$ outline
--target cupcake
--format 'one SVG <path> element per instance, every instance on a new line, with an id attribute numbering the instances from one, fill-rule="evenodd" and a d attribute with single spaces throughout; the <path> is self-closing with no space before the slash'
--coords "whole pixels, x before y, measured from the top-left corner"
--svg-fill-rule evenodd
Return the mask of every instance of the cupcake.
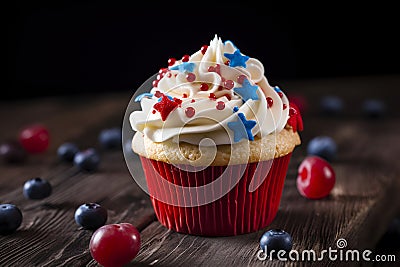
<path id="1" fill-rule="evenodd" d="M 270 86 L 264 74 L 264 68 L 261 62 L 244 54 L 230 41 L 223 42 L 216 36 L 208 46 L 204 45 L 195 54 L 182 56 L 182 60 L 168 59 L 168 67 L 162 68 L 153 85 L 148 91 L 137 96 L 134 101 L 140 102 L 141 109 L 131 113 L 129 119 L 135 133 L 132 142 L 132 149 L 140 157 L 153 207 L 158 220 L 168 228 L 182 233 L 205 236 L 226 236 L 242 234 L 256 231 L 269 225 L 276 215 L 278 209 L 290 158 L 295 147 L 301 143 L 298 131 L 302 130 L 302 119 L 296 106 L 291 104 L 278 86 Z"/>

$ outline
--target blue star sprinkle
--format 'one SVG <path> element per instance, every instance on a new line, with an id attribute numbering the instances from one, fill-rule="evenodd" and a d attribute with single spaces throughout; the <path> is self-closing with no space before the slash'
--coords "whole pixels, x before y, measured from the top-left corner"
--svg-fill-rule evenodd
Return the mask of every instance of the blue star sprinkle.
<path id="1" fill-rule="evenodd" d="M 135 98 L 134 102 L 135 101 L 136 102 L 140 102 L 144 97 L 149 98 L 153 97 L 153 94 L 149 93 L 144 93 L 139 95 Z"/>
<path id="2" fill-rule="evenodd" d="M 174 66 L 173 66 L 168 69 L 173 70 L 179 70 L 179 72 L 193 72 L 193 71 L 195 67 L 195 63 L 189 62 L 184 62 L 184 63 Z"/>
<path id="3" fill-rule="evenodd" d="M 252 128 L 256 125 L 256 121 L 250 120 L 246 120 L 245 115 L 242 113 L 238 113 L 239 118 L 240 119 L 234 122 L 228 122 L 228 126 L 234 133 L 234 142 L 239 142 L 241 139 L 246 138 L 251 141 L 254 141 L 254 137 L 251 131 Z"/>
<path id="4" fill-rule="evenodd" d="M 250 99 L 254 100 L 258 100 L 259 99 L 257 93 L 258 86 L 256 85 L 251 85 L 251 84 L 248 79 L 244 79 L 242 85 L 242 87 L 236 87 L 233 89 L 235 93 L 242 97 L 243 102 L 245 102 Z"/>
<path id="5" fill-rule="evenodd" d="M 277 86 L 275 86 L 274 89 L 276 92 L 282 92 L 282 90 Z"/>
<path id="6" fill-rule="evenodd" d="M 225 57 L 229 59 L 229 66 L 232 67 L 240 66 L 246 68 L 246 61 L 250 58 L 247 56 L 245 56 L 241 54 L 239 49 L 237 49 L 233 54 L 225 53 L 224 54 Z"/>
<path id="7" fill-rule="evenodd" d="M 233 111 L 234 113 L 238 111 L 239 109 L 236 105 L 233 109 Z"/>

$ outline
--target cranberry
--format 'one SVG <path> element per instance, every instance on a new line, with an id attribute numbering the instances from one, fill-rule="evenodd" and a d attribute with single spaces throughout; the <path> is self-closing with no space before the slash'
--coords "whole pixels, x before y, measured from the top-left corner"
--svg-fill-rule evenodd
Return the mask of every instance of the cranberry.
<path id="1" fill-rule="evenodd" d="M 91 238 L 89 247 L 91 255 L 97 262 L 105 267 L 120 267 L 126 265 L 136 257 L 140 249 L 140 233 L 132 224 L 126 223 L 122 223 L 118 224 L 111 224 L 102 226 L 95 231 Z"/>
<path id="2" fill-rule="evenodd" d="M 308 156 L 303 160 L 298 169 L 297 183 L 297 187 L 300 194 L 307 198 L 312 199 L 319 199 L 328 196 L 334 186 L 336 178 L 335 177 L 335 173 L 333 169 L 329 163 L 323 159 L 317 156 Z"/>
<path id="3" fill-rule="evenodd" d="M 32 153 L 40 153 L 46 151 L 49 145 L 49 133 L 47 129 L 43 126 L 41 125 L 33 125 L 28 127 L 27 127 L 22 130 L 19 135 L 19 139 L 22 146 L 27 152 Z"/>

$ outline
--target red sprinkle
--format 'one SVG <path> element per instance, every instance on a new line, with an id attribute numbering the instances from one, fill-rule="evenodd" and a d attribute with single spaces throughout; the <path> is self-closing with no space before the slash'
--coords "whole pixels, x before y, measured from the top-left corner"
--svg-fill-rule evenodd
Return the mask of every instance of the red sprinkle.
<path id="1" fill-rule="evenodd" d="M 229 100 L 231 100 L 231 95 L 227 94 L 223 95 Z"/>
<path id="2" fill-rule="evenodd" d="M 210 93 L 209 95 L 209 99 L 216 100 L 216 97 L 214 93 Z"/>
<path id="3" fill-rule="evenodd" d="M 179 106 L 182 102 L 182 100 L 178 98 L 175 97 L 173 98 L 174 102 L 176 102 Z"/>
<path id="4" fill-rule="evenodd" d="M 247 80 L 247 77 L 246 76 L 242 74 L 243 75 L 239 75 L 237 78 L 237 82 L 241 84 L 243 83 L 246 78 Z"/>
<path id="5" fill-rule="evenodd" d="M 155 114 L 156 112 L 156 110 L 152 110 L 152 113 Z"/>
<path id="6" fill-rule="evenodd" d="M 283 97 L 283 93 L 282 92 L 278 92 L 278 94 L 280 97 L 281 99 Z"/>
<path id="7" fill-rule="evenodd" d="M 218 88 L 218 91 L 222 91 L 223 90 L 223 86 L 221 84 Z"/>
<path id="8" fill-rule="evenodd" d="M 189 55 L 185 54 L 182 58 L 182 62 L 188 62 L 190 57 Z"/>
<path id="9" fill-rule="evenodd" d="M 169 78 L 173 77 L 172 76 L 172 73 L 170 72 L 169 72 L 165 75 Z"/>
<path id="10" fill-rule="evenodd" d="M 193 99 L 192 98 L 191 103 L 194 103 L 195 101 L 195 99 Z"/>
<path id="11" fill-rule="evenodd" d="M 164 73 L 160 73 L 162 74 L 158 74 L 156 78 L 158 79 L 156 80 L 162 80 L 160 79 L 164 77 Z"/>
<path id="12" fill-rule="evenodd" d="M 171 112 L 177 108 L 180 103 L 176 103 L 177 99 L 175 97 L 174 101 L 171 101 L 166 95 L 162 95 L 162 97 L 161 101 L 155 104 L 154 104 L 153 108 L 159 112 L 163 121 L 165 121 L 168 116 Z"/>
<path id="13" fill-rule="evenodd" d="M 215 72 L 216 72 L 220 75 L 221 75 L 220 72 L 220 66 L 221 65 L 217 64 L 215 66 Z"/>
<path id="14" fill-rule="evenodd" d="M 267 107 L 270 108 L 272 107 L 273 103 L 273 99 L 271 97 L 267 97 L 266 99 L 267 103 Z"/>
<path id="15" fill-rule="evenodd" d="M 218 110 L 223 110 L 225 107 L 225 103 L 221 101 L 218 101 L 216 107 Z"/>
<path id="16" fill-rule="evenodd" d="M 287 105 L 285 104 L 283 104 L 283 109 L 284 111 L 287 107 Z"/>
<path id="17" fill-rule="evenodd" d="M 219 74 L 220 76 L 220 66 L 221 65 L 217 64 L 214 66 L 209 66 L 208 68 L 208 72 L 215 72 Z"/>
<path id="18" fill-rule="evenodd" d="M 223 64 L 228 65 L 229 65 L 230 61 L 231 60 L 228 60 Z"/>
<path id="19" fill-rule="evenodd" d="M 185 93 L 183 93 L 182 97 L 184 98 L 188 98 L 188 95 Z"/>
<path id="20" fill-rule="evenodd" d="M 168 70 L 168 68 L 162 68 L 159 70 L 159 74 L 162 74 L 167 72 Z"/>
<path id="21" fill-rule="evenodd" d="M 154 80 L 152 83 L 153 87 L 157 87 L 158 85 L 159 80 Z"/>
<path id="22" fill-rule="evenodd" d="M 163 93 L 159 92 L 161 91 L 156 91 L 154 95 L 158 98 L 163 96 Z"/>
<path id="23" fill-rule="evenodd" d="M 185 110 L 185 112 L 186 116 L 190 118 L 194 116 L 195 114 L 195 109 L 192 107 L 187 107 Z"/>
<path id="24" fill-rule="evenodd" d="M 234 82 L 231 80 L 227 80 L 225 81 L 224 82 L 224 87 L 225 87 L 230 90 L 231 89 L 234 87 Z"/>
<path id="25" fill-rule="evenodd" d="M 209 85 L 205 83 L 202 83 L 200 86 L 200 90 L 203 91 L 207 91 L 209 89 Z"/>
<path id="26" fill-rule="evenodd" d="M 192 82 L 196 79 L 196 75 L 193 73 L 188 73 L 186 76 L 186 78 L 188 82 Z"/>
<path id="27" fill-rule="evenodd" d="M 175 58 L 169 58 L 168 61 L 168 66 L 171 66 L 175 64 L 176 60 Z"/>
<path id="28" fill-rule="evenodd" d="M 201 48 L 201 53 L 204 55 L 206 52 L 208 48 L 208 45 L 203 45 Z"/>

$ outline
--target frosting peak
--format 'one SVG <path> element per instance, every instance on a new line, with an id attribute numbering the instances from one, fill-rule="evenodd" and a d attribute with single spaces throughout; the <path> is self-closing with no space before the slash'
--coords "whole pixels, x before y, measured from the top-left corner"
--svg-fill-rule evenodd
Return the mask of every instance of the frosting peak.
<path id="1" fill-rule="evenodd" d="M 163 142 L 170 139 L 175 142 L 186 142 L 198 145 L 202 139 L 209 138 L 217 145 L 234 143 L 248 140 L 279 132 L 285 127 L 289 113 L 289 103 L 286 97 L 278 87 L 271 87 L 264 75 L 264 68 L 261 62 L 242 53 L 230 40 L 223 43 L 216 35 L 209 46 L 204 46 L 198 51 L 189 57 L 185 57 L 180 60 L 171 60 L 172 65 L 161 70 L 150 92 L 139 95 L 135 100 L 141 103 L 142 111 L 136 111 L 131 114 L 130 121 L 134 130 L 141 132 L 154 142 Z"/>

